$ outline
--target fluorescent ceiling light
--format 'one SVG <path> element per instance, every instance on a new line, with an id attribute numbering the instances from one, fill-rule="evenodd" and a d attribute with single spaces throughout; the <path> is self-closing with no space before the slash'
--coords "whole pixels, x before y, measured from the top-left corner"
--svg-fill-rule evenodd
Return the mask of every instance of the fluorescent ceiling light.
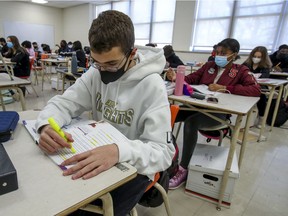
<path id="1" fill-rule="evenodd" d="M 49 2 L 45 0 L 32 0 L 32 2 L 41 4 L 45 4 Z"/>

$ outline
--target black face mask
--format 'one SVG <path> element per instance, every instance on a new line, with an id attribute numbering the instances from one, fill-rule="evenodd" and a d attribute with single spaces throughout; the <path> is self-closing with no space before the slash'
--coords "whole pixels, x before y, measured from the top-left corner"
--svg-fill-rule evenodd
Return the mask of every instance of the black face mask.
<path id="1" fill-rule="evenodd" d="M 288 61 L 288 54 L 280 53 L 279 53 L 277 57 L 277 59 L 278 59 L 282 61 Z"/>
<path id="2" fill-rule="evenodd" d="M 101 77 L 101 79 L 104 84 L 109 84 L 107 83 L 113 82 L 117 80 L 126 72 L 125 69 L 124 69 L 127 63 L 128 59 L 127 57 L 127 60 L 126 60 L 124 65 L 115 72 L 111 72 L 107 71 L 99 70 Z M 128 65 L 129 66 L 131 62 L 131 59 Z"/>
<path id="3" fill-rule="evenodd" d="M 99 70 L 101 77 L 101 79 L 104 84 L 109 84 L 107 83 L 113 82 L 117 80 L 125 73 L 124 69 L 125 65 L 123 66 L 116 72 L 103 71 Z"/>

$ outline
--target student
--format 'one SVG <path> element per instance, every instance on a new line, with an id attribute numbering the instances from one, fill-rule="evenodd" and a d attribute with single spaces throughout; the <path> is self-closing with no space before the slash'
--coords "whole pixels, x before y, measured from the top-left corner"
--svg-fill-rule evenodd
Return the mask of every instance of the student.
<path id="1" fill-rule="evenodd" d="M 2 56 L 5 57 L 6 57 L 6 53 L 7 54 L 9 49 L 6 42 L 5 38 L 0 38 L 1 52 Z"/>
<path id="2" fill-rule="evenodd" d="M 252 73 L 261 75 L 258 77 L 260 78 L 269 78 L 271 69 L 272 68 L 272 64 L 267 51 L 266 47 L 261 46 L 257 46 L 252 50 L 247 59 L 243 64 L 244 65 L 248 67 Z M 260 99 L 257 104 L 259 117 L 258 122 L 255 126 L 260 127 L 261 122 L 262 122 L 265 110 L 266 104 L 266 96 L 263 94 L 261 94 Z"/>
<path id="3" fill-rule="evenodd" d="M 252 73 L 257 74 L 261 74 L 260 77 L 261 78 L 269 78 L 271 69 L 272 68 L 272 64 L 267 51 L 266 47 L 261 46 L 257 46 L 252 50 L 247 59 L 243 64 L 244 65 L 248 67 Z"/>
<path id="4" fill-rule="evenodd" d="M 11 58 L 11 62 L 15 62 L 16 64 L 13 69 L 14 73 L 15 76 L 17 77 L 30 76 L 30 64 L 29 55 L 25 48 L 22 47 L 19 43 L 19 41 L 17 37 L 15 36 L 8 36 L 7 39 L 7 46 L 12 50 L 10 54 L 7 56 L 5 57 L 10 58 Z"/>
<path id="5" fill-rule="evenodd" d="M 213 49 L 211 53 L 211 56 L 208 57 L 208 61 L 215 61 L 215 57 L 216 53 L 217 45 L 215 45 L 214 44 Z"/>
<path id="6" fill-rule="evenodd" d="M 77 60 L 78 62 L 78 66 L 80 67 L 84 67 L 85 69 L 86 65 L 86 56 L 82 48 L 82 45 L 80 41 L 76 41 L 74 42 L 73 43 L 73 49 L 76 53 Z"/>
<path id="7" fill-rule="evenodd" d="M 155 43 L 148 43 L 144 46 L 157 47 L 157 44 Z"/>
<path id="8" fill-rule="evenodd" d="M 210 91 L 227 92 L 239 95 L 259 97 L 260 95 L 260 88 L 255 79 L 251 74 L 246 66 L 232 63 L 238 58 L 239 58 L 238 53 L 240 49 L 240 45 L 236 39 L 228 38 L 217 44 L 217 48 L 216 52 L 215 61 L 208 62 L 195 72 L 190 74 L 185 77 L 185 81 L 189 84 L 207 84 Z M 182 157 L 177 174 L 169 181 L 169 189 L 176 189 L 186 181 L 188 172 L 187 168 L 196 145 L 198 136 L 197 135 L 199 128 L 217 126 L 219 122 L 199 112 L 196 112 L 180 110 L 175 122 L 184 121 L 184 133 Z M 167 75 L 168 79 L 175 81 L 177 76 L 173 70 L 168 70 Z M 228 115 L 216 113 L 214 115 L 222 119 L 226 119 Z"/>
<path id="9" fill-rule="evenodd" d="M 67 45 L 67 52 L 73 52 L 74 51 L 73 48 L 73 44 L 70 40 Z"/>
<path id="10" fill-rule="evenodd" d="M 65 55 L 68 51 L 68 45 L 66 41 L 67 40 L 61 40 L 60 45 L 61 46 L 57 45 L 59 48 L 56 52 L 60 55 Z"/>
<path id="11" fill-rule="evenodd" d="M 41 47 L 43 51 L 43 53 L 48 54 L 52 52 L 50 46 L 47 44 L 41 44 Z"/>
<path id="12" fill-rule="evenodd" d="M 184 65 L 184 64 L 180 59 L 175 53 L 172 46 L 171 45 L 167 45 L 163 47 L 164 51 L 165 59 L 166 57 L 167 67 L 176 68 L 180 65 Z"/>
<path id="13" fill-rule="evenodd" d="M 286 72 L 288 72 L 288 45 L 284 44 L 279 47 L 278 51 L 274 52 L 273 54 L 269 56 L 271 60 L 273 68 L 272 67 L 273 71 Z"/>
<path id="14" fill-rule="evenodd" d="M 26 40 L 27 41 L 23 41 L 21 45 L 24 47 L 29 54 L 29 56 L 35 58 L 35 52 L 33 47 L 32 49 L 32 45 L 30 41 Z"/>
<path id="15" fill-rule="evenodd" d="M 171 132 L 170 119 L 170 108 L 163 80 L 160 76 L 165 64 L 165 60 L 162 49 L 158 49 L 147 47 L 134 47 L 135 40 L 133 23 L 129 17 L 120 11 L 108 10 L 100 14 L 93 22 L 90 28 L 88 37 L 91 49 L 91 68 L 78 79 L 75 84 L 66 90 L 63 95 L 57 95 L 50 100 L 39 116 L 36 124 L 37 130 L 40 134 L 39 146 L 46 154 L 53 154 L 58 148 L 70 147 L 47 123 L 48 117 L 52 116 L 62 126 L 70 123 L 72 118 L 77 116 L 86 111 L 92 111 L 94 120 L 104 120 L 110 123 L 124 134 L 130 141 L 126 143 L 119 143 L 102 146 L 74 156 L 66 161 L 63 165 L 72 165 L 74 166 L 63 172 L 64 176 L 71 175 L 73 180 L 91 178 L 110 168 L 119 162 L 128 162 L 139 170 L 136 178 L 110 192 L 112 196 L 115 215 L 126 215 L 137 203 L 156 173 L 166 169 L 170 166 L 175 150 L 169 136 Z M 74 140 L 71 135 L 66 134 L 70 142 Z"/>

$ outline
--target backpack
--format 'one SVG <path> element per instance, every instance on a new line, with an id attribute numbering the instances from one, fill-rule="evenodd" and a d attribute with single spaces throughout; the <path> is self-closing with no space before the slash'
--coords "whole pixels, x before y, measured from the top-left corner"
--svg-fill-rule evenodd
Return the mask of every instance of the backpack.
<path id="1" fill-rule="evenodd" d="M 177 173 L 178 169 L 179 150 L 177 145 L 176 143 L 176 139 L 173 134 L 172 139 L 172 141 L 176 151 L 171 163 L 170 167 L 166 170 L 159 173 L 160 177 L 157 182 L 164 188 L 167 193 L 169 186 L 169 179 L 171 178 Z M 163 202 L 163 199 L 161 194 L 159 190 L 154 187 L 151 187 L 150 189 L 145 192 L 141 198 L 138 203 L 143 206 L 148 207 L 156 207 L 160 206 Z"/>
<path id="2" fill-rule="evenodd" d="M 279 107 L 277 113 L 274 125 L 275 127 L 279 127 L 281 126 L 287 121 L 288 117 L 288 109 L 283 99 L 281 99 L 279 103 Z M 271 104 L 267 118 L 266 123 L 269 125 L 271 125 L 276 103 L 276 99 L 273 99 L 271 103 Z"/>

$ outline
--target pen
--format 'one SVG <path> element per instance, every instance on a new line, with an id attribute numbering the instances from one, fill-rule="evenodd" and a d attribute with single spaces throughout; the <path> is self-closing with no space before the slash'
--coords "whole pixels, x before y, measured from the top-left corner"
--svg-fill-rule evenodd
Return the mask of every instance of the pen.
<path id="1" fill-rule="evenodd" d="M 66 135 L 65 137 L 65 133 L 64 132 L 56 122 L 53 117 L 49 117 L 51 118 L 48 118 L 48 121 L 50 125 L 54 130 L 56 132 L 63 138 L 66 140 L 64 141 L 68 141 Z M 76 151 L 72 145 L 73 144 L 69 142 L 67 143 L 71 144 L 71 151 L 73 154 L 77 152 Z"/>

